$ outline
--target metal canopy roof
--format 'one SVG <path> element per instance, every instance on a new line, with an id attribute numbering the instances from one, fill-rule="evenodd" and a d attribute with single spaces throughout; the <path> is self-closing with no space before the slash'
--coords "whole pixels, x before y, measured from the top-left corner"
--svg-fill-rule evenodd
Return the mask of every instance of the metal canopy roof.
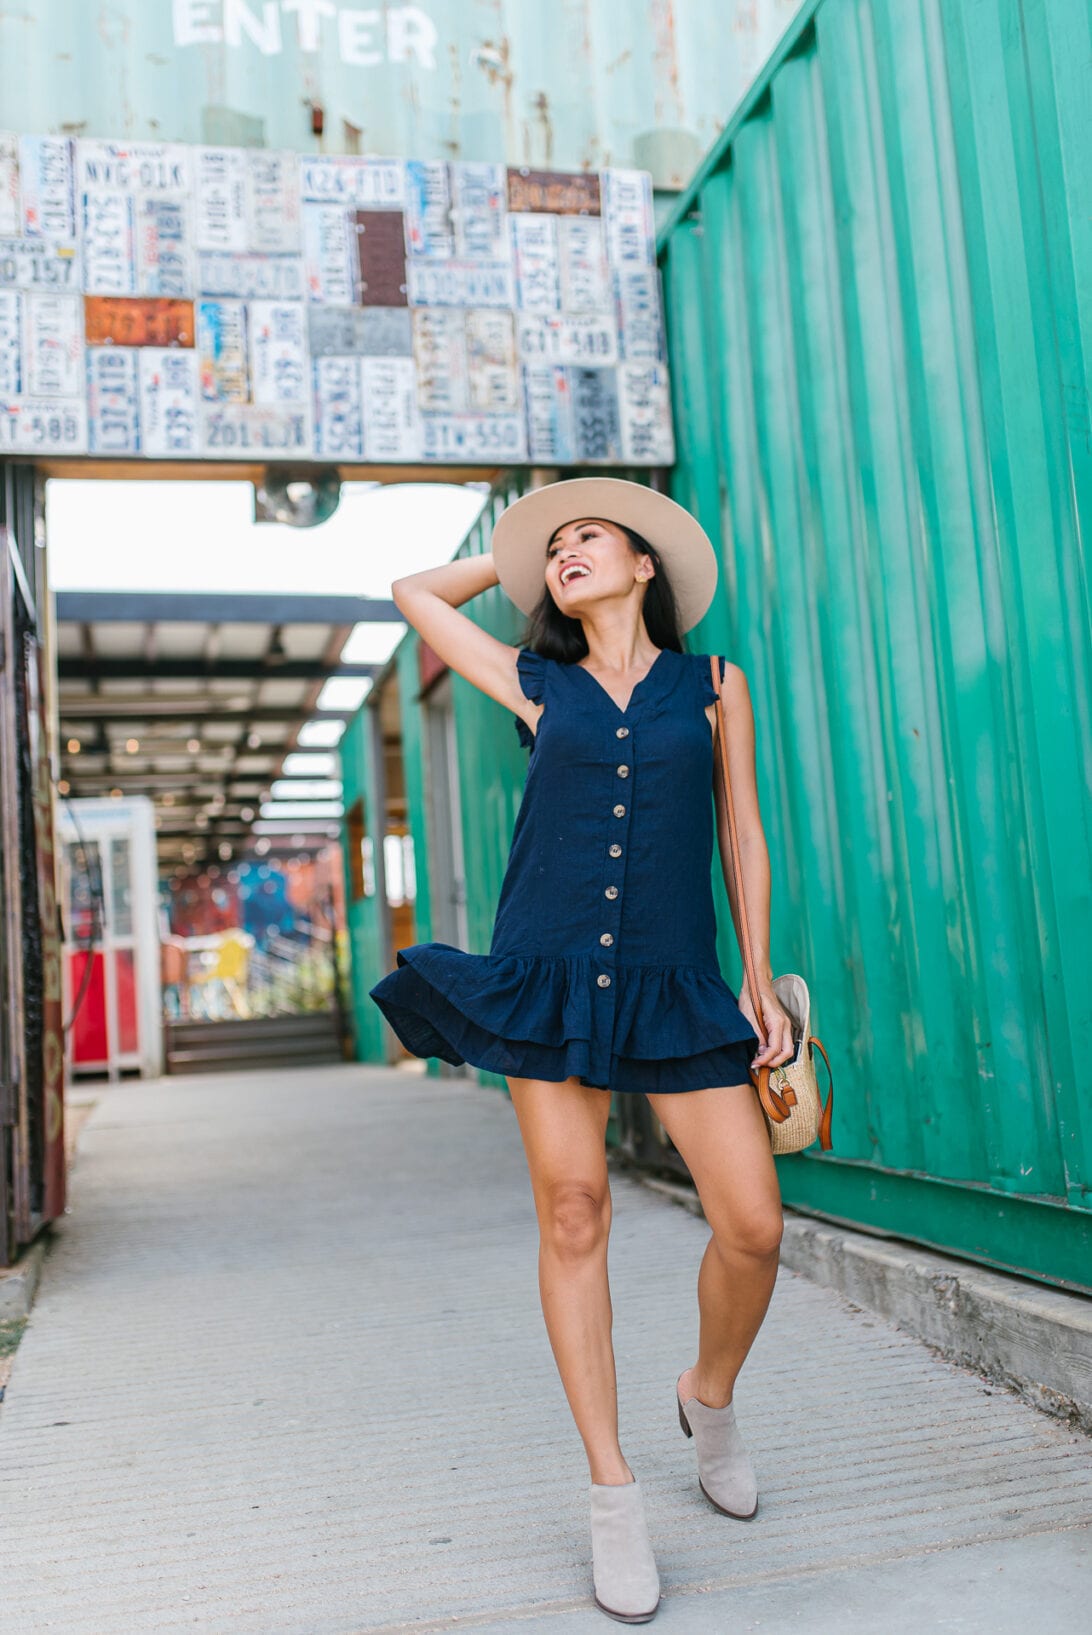
<path id="1" fill-rule="evenodd" d="M 383 664 L 344 664 L 339 655 L 357 623 L 399 622 L 402 616 L 390 600 L 324 596 L 132 593 L 65 591 L 56 596 L 61 766 L 70 796 L 147 794 L 155 801 L 161 865 L 201 863 L 230 846 L 233 857 L 254 847 L 253 827 L 287 753 L 296 748 L 299 729 L 313 717 L 344 722 L 351 710 L 316 710 L 318 695 L 330 677 L 373 678 Z M 270 838 L 272 847 L 326 842 L 333 818 L 316 831 L 313 822 Z"/>

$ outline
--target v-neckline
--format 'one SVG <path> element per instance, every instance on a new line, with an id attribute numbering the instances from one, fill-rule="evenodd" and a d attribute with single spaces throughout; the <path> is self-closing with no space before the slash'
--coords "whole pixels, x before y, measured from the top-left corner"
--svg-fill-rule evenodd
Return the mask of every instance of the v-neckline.
<path id="1" fill-rule="evenodd" d="M 621 715 L 625 716 L 629 712 L 638 691 L 652 676 L 667 649 L 660 649 L 646 672 L 634 686 L 625 706 L 621 706 L 599 679 L 594 674 L 579 663 L 574 663 L 573 668 L 585 674 Z"/>

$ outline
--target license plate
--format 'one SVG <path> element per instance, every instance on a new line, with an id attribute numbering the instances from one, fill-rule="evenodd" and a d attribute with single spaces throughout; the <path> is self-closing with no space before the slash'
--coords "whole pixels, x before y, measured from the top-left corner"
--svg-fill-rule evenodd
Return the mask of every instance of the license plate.
<path id="1" fill-rule="evenodd" d="M 84 455 L 88 449 L 87 412 L 83 399 L 66 403 L 25 399 L 6 403 L 0 394 L 0 452 L 11 453 Z"/>
<path id="2" fill-rule="evenodd" d="M 279 303 L 255 301 L 250 303 L 247 324 L 252 402 L 267 407 L 303 403 L 307 394 L 307 360 L 303 303 Z"/>
<path id="3" fill-rule="evenodd" d="M 616 169 L 604 171 L 605 200 L 604 213 L 606 222 L 608 255 L 611 263 L 617 267 L 631 264 L 652 266 L 655 260 L 655 231 L 650 177 L 644 172 Z"/>
<path id="4" fill-rule="evenodd" d="M 384 358 L 364 358 L 361 363 L 363 399 L 364 449 L 366 458 L 371 461 L 411 462 L 422 458 L 422 426 L 417 404 L 415 370 L 411 359 L 399 357 Z"/>
<path id="5" fill-rule="evenodd" d="M 526 459 L 526 441 L 522 417 L 460 415 L 440 417 L 426 414 L 422 417 L 424 435 L 423 456 L 426 461 L 451 461 L 520 462 Z"/>
<path id="6" fill-rule="evenodd" d="M 556 313 L 561 307 L 560 269 L 557 218 L 549 215 L 512 215 L 509 219 L 518 303 L 520 311 Z"/>
<path id="7" fill-rule="evenodd" d="M 442 162 L 409 161 L 405 166 L 406 186 L 406 239 L 407 249 L 411 257 L 447 260 L 454 256 L 454 239 L 452 227 L 448 166 Z"/>
<path id="8" fill-rule="evenodd" d="M 281 410 L 236 403 L 203 403 L 200 409 L 202 453 L 210 457 L 229 458 L 236 455 L 309 454 L 311 447 L 310 417 L 305 409 Z"/>
<path id="9" fill-rule="evenodd" d="M 334 308 L 311 305 L 308 316 L 310 353 L 315 358 L 330 356 L 410 356 L 412 352 L 412 320 L 409 308 L 358 308 L 354 307 Z"/>
<path id="10" fill-rule="evenodd" d="M 616 323 L 613 313 L 552 316 L 520 313 L 519 318 L 519 350 L 521 359 L 528 363 L 581 364 L 599 366 L 613 365 L 617 360 L 618 352 Z"/>
<path id="11" fill-rule="evenodd" d="M 672 430 L 670 396 L 667 372 L 663 365 L 628 363 L 619 368 L 621 418 L 624 458 L 636 464 L 671 465 L 675 457 Z"/>
<path id="12" fill-rule="evenodd" d="M 147 348 L 139 353 L 140 418 L 142 452 L 149 457 L 178 458 L 195 457 L 199 454 L 198 421 L 198 380 L 197 357 L 193 351 Z"/>
<path id="13" fill-rule="evenodd" d="M 363 455 L 363 431 L 360 360 L 355 356 L 333 357 L 318 357 L 313 364 L 314 396 L 314 444 L 316 457 L 326 459 L 361 459 Z"/>
<path id="14" fill-rule="evenodd" d="M 206 250 L 197 253 L 196 282 L 199 295 L 238 299 L 298 300 L 303 298 L 305 287 L 302 255 L 261 255 L 253 253 Z"/>
<path id="15" fill-rule="evenodd" d="M 410 260 L 407 270 L 409 297 L 412 304 L 421 307 L 492 307 L 511 308 L 515 305 L 512 266 L 507 263 L 462 263 L 453 261 L 432 263 L 421 260 Z"/>
<path id="16" fill-rule="evenodd" d="M 339 204 L 348 209 L 403 209 L 406 197 L 403 162 L 397 160 L 377 158 L 306 156 L 300 160 L 300 190 L 306 202 Z"/>
<path id="17" fill-rule="evenodd" d="M 575 463 L 575 449 L 572 414 L 572 396 L 567 370 L 559 366 L 524 366 L 523 378 L 528 437 L 528 457 L 534 463 L 565 466 Z"/>
<path id="18" fill-rule="evenodd" d="M 80 290 L 80 260 L 75 240 L 53 244 L 38 239 L 0 238 L 0 287 L 49 291 Z"/>
<path id="19" fill-rule="evenodd" d="M 249 400 L 249 388 L 247 346 L 247 307 L 241 302 L 203 300 L 197 303 L 197 331 L 202 399 L 209 401 L 246 404 Z"/>
<path id="20" fill-rule="evenodd" d="M 180 347 L 192 348 L 195 343 L 194 305 L 190 301 L 132 298 L 86 297 L 84 301 L 85 332 L 88 343 L 94 345 Z"/>
<path id="21" fill-rule="evenodd" d="M 90 347 L 87 351 L 89 412 L 88 419 L 90 452 L 115 455 L 140 454 L 139 378 L 138 351 L 115 347 Z"/>

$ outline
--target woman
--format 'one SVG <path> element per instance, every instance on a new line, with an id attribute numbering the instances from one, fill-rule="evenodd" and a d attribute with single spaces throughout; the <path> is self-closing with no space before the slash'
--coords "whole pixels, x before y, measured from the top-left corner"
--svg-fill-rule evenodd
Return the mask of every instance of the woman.
<path id="1" fill-rule="evenodd" d="M 661 1596 L 638 1483 L 619 1445 L 606 1252 L 611 1210 L 604 1146 L 611 1092 L 645 1095 L 688 1165 L 712 1231 L 698 1277 L 700 1332 L 697 1359 L 678 1377 L 676 1392 L 681 1427 L 695 1442 L 701 1490 L 719 1512 L 747 1520 L 758 1505 L 754 1471 L 734 1422 L 732 1390 L 773 1294 L 781 1232 L 780 1198 L 770 1145 L 748 1068 L 779 1065 L 793 1054 L 791 1022 L 772 991 L 768 957 L 769 863 L 755 792 L 753 713 L 743 672 L 720 661 L 745 891 L 766 1031 L 762 1039 L 749 995 L 737 1002 L 717 967 L 712 889 L 714 692 L 708 657 L 685 654 L 681 638 L 707 611 L 716 582 L 716 556 L 706 534 L 680 506 L 643 486 L 611 479 L 579 479 L 535 490 L 508 508 L 495 527 L 492 552 L 396 580 L 392 596 L 406 619 L 449 666 L 511 711 L 531 756 L 488 955 L 474 956 L 438 943 L 405 948 L 371 995 L 412 1053 L 493 1069 L 506 1077 L 525 1149 L 540 1231 L 539 1285 L 551 1345 L 590 1467 L 593 1579 L 598 1607 L 624 1623 L 651 1620 Z M 456 608 L 497 582 L 530 620 L 519 650 L 489 635 Z"/>

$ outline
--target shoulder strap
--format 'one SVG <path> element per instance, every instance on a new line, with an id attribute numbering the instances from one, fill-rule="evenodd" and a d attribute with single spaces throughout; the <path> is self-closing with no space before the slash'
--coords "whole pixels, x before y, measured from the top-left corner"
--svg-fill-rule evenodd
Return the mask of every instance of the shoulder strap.
<path id="1" fill-rule="evenodd" d="M 721 777 L 714 776 L 714 788 L 719 822 L 729 837 L 740 945 L 748 991 L 763 1041 L 765 1037 L 765 1028 L 751 944 L 734 807 L 730 781 L 726 722 L 721 679 L 717 657 L 710 654 L 712 682 L 716 696 L 717 741 L 715 753 L 715 770 L 719 767 Z M 772 1104 L 782 1119 L 788 1116 L 788 1108 L 781 1097 L 769 1085 L 769 1066 L 758 1068 L 757 1088 L 764 1108 Z"/>

